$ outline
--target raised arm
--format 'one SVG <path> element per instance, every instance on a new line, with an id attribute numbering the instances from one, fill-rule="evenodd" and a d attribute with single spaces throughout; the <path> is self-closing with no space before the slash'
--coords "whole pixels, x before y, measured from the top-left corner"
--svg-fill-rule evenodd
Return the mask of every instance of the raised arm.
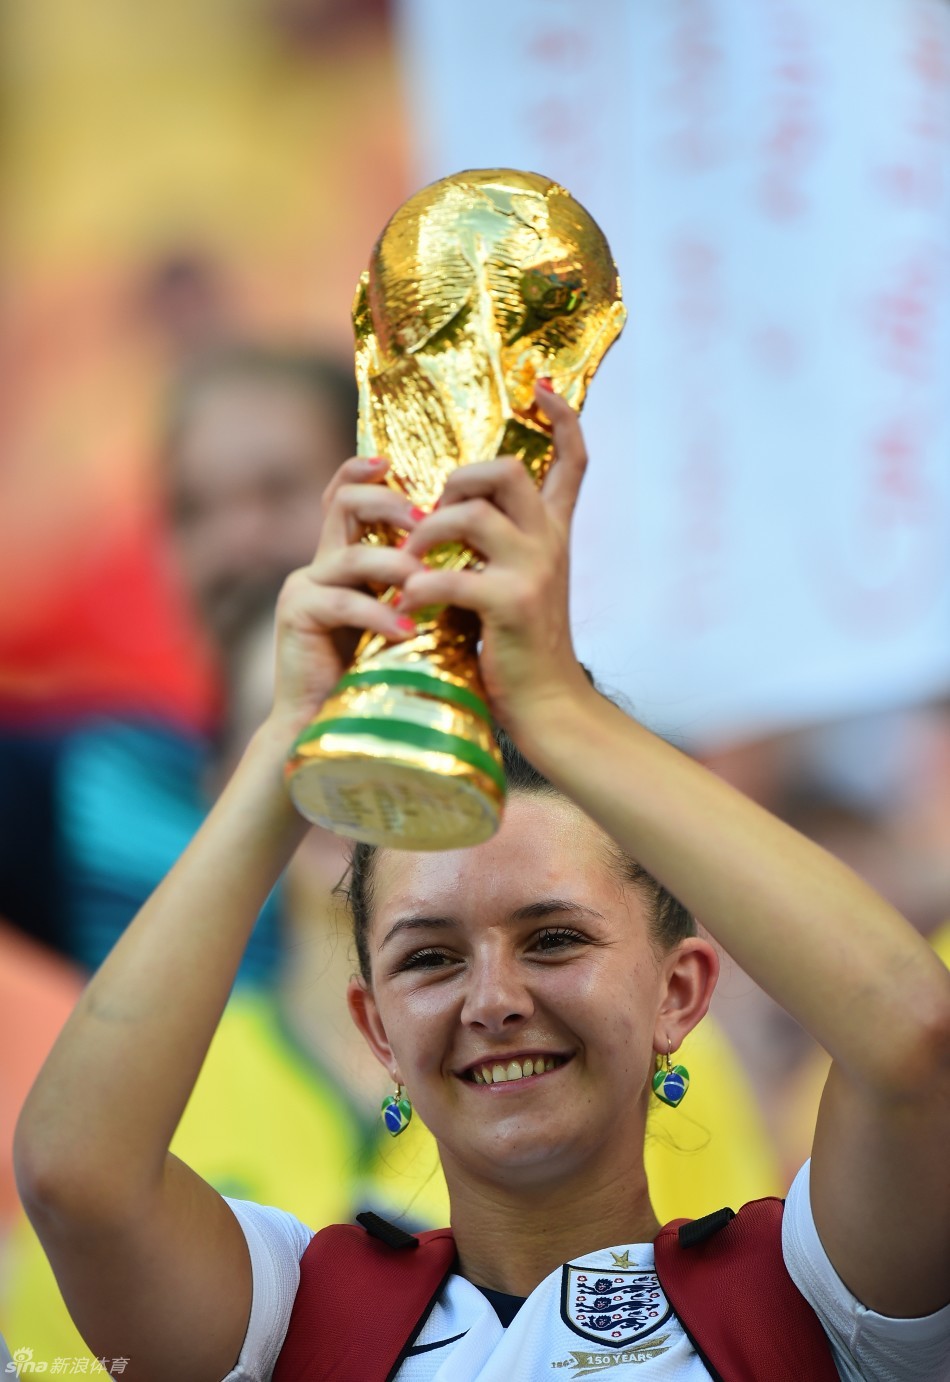
<path id="1" fill-rule="evenodd" d="M 291 742 L 337 681 L 357 628 L 370 627 L 395 639 L 406 635 L 397 614 L 364 592 L 367 581 L 398 584 L 418 563 L 403 551 L 357 544 L 362 524 L 384 521 L 408 528 L 414 524 L 407 501 L 380 484 L 386 464 L 355 459 L 345 464 L 328 491 L 320 547 L 312 566 L 288 579 L 279 603 L 277 685 L 274 706 L 198 835 L 115 947 L 80 999 L 28 1097 L 16 1132 L 15 1159 L 20 1192 L 77 1326 L 93 1353 L 129 1357 L 127 1376 L 135 1382 L 215 1382 L 233 1367 L 243 1342 L 251 1301 L 250 1266 L 242 1231 L 222 1198 L 167 1151 L 231 989 L 256 914 L 306 829 L 283 788 L 283 761 Z"/>
<path id="2" fill-rule="evenodd" d="M 776 819 L 670 746 L 628 721 L 612 706 L 587 702 L 551 723 L 535 722 L 526 752 L 699 917 L 730 955 L 828 1051 L 834 1060 L 820 1108 L 812 1159 L 811 1196 L 818 1233 L 838 1274 L 863 1304 L 885 1315 L 926 1315 L 950 1300 L 950 974 L 902 916 L 838 860 Z"/>
<path id="3" fill-rule="evenodd" d="M 480 573 L 419 573 L 406 582 L 403 609 L 442 599 L 473 608 L 483 619 L 482 669 L 494 710 L 532 761 L 693 911 L 735 960 L 827 1049 L 834 1061 L 821 1108 L 812 1164 L 812 1202 L 819 1235 L 839 1275 L 866 1307 L 894 1316 L 927 1314 L 950 1300 L 950 975 L 907 922 L 844 865 L 593 693 L 573 655 L 567 619 L 567 548 L 570 520 L 586 461 L 576 415 L 556 396 L 542 405 L 553 423 L 558 457 L 539 499 L 519 467 L 503 461 L 451 476 L 440 510 L 420 524 L 407 545 L 419 554 L 437 541 L 464 540 L 488 559 Z"/>

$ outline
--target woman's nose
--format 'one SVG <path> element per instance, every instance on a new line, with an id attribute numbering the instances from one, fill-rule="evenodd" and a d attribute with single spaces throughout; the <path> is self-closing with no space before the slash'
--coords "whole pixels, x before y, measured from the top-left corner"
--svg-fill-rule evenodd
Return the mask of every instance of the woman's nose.
<path id="1" fill-rule="evenodd" d="M 515 960 L 495 958 L 487 961 L 474 961 L 471 965 L 461 1015 L 462 1021 L 490 1032 L 499 1032 L 523 1022 L 532 1015 L 534 1006 L 533 999 Z"/>

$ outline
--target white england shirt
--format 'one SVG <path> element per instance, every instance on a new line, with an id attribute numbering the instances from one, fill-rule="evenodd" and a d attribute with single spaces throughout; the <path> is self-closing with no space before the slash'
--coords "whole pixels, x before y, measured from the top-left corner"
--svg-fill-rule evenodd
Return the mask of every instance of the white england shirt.
<path id="1" fill-rule="evenodd" d="M 636 1377 L 640 1382 L 708 1382 L 708 1374 L 671 1309 L 654 1270 L 653 1244 L 623 1244 L 574 1259 L 555 1270 L 533 1290 L 507 1329 L 482 1291 L 460 1276 L 451 1275 L 399 1371 L 396 1382 L 533 1382 L 604 1376 L 610 1382 Z M 864 1309 L 838 1278 L 820 1242 L 810 1210 L 808 1162 L 789 1190 L 783 1221 L 783 1254 L 791 1277 L 817 1313 L 828 1336 L 840 1376 L 848 1382 L 946 1382 L 950 1376 L 950 1305 L 924 1319 L 892 1319 Z M 289 1213 L 243 1201 L 228 1200 L 246 1235 L 253 1268 L 253 1298 L 248 1330 L 238 1363 L 224 1382 L 269 1382 L 286 1333 L 299 1278 L 299 1260 L 314 1234 Z"/>

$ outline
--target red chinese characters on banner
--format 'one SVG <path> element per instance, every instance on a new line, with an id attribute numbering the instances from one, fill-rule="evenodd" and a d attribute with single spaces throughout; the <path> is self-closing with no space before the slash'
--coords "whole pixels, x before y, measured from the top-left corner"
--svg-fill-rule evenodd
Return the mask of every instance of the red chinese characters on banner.
<path id="1" fill-rule="evenodd" d="M 871 288 L 863 322 L 868 352 L 881 378 L 881 388 L 869 402 L 873 410 L 867 429 L 861 494 L 853 512 L 853 540 L 876 553 L 874 577 L 854 577 L 845 584 L 846 606 L 855 620 L 878 627 L 906 624 L 926 614 L 939 597 L 943 562 L 939 497 L 934 467 L 940 463 L 935 398 L 939 396 L 941 339 L 940 322 L 948 289 L 945 247 L 935 211 L 950 206 L 950 13 L 924 3 L 907 6 L 899 90 L 902 96 L 892 123 L 894 153 L 871 182 L 882 204 L 881 213 L 894 221 L 895 250 L 882 280 Z"/>
<path id="2" fill-rule="evenodd" d="M 665 105 L 673 123 L 667 149 L 675 165 L 685 172 L 701 172 L 715 164 L 724 154 L 717 121 L 722 109 L 722 89 L 725 62 L 719 7 L 711 0 L 674 0 L 666 7 L 670 26 L 667 46 L 669 78 L 663 92 Z"/>
<path id="3" fill-rule="evenodd" d="M 770 69 L 771 106 L 766 117 L 762 154 L 763 167 L 759 184 L 759 202 L 765 214 L 777 221 L 791 221 L 804 216 L 809 206 L 805 177 L 818 156 L 823 138 L 818 111 L 821 77 L 815 49 L 816 41 L 807 14 L 801 5 L 787 0 L 769 0 L 767 16 L 772 50 Z"/>
<path id="4" fill-rule="evenodd" d="M 910 99 L 905 118 L 897 127 L 902 137 L 893 157 L 879 169 L 878 180 L 882 194 L 893 203 L 911 208 L 938 209 L 947 193 L 950 134 L 950 23 L 945 5 L 914 4 L 908 7 L 906 23 L 908 28 L 904 52 L 904 66 L 909 79 Z"/>
<path id="5" fill-rule="evenodd" d="M 559 177 L 572 189 L 577 184 L 578 174 L 597 165 L 605 141 L 598 136 L 597 122 L 603 107 L 601 56 L 607 35 L 591 27 L 577 0 L 564 0 L 553 4 L 548 0 L 536 0 L 523 6 L 523 20 L 519 25 L 515 49 L 518 67 L 525 75 L 519 87 L 525 103 L 512 117 L 521 121 L 526 134 L 539 151 L 538 172 L 557 168 Z"/>

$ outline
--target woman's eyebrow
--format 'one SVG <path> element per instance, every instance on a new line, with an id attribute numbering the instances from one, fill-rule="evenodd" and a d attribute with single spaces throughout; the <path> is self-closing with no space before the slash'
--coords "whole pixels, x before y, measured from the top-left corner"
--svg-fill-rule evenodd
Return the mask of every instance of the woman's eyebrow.
<path id="1" fill-rule="evenodd" d="M 509 919 L 514 922 L 541 920 L 556 914 L 603 920 L 602 914 L 573 900 L 556 897 L 537 900 L 513 911 Z M 381 952 L 396 936 L 408 930 L 456 929 L 458 923 L 453 918 L 439 915 L 413 914 L 397 920 L 378 944 L 377 953 Z"/>
<path id="2" fill-rule="evenodd" d="M 404 931 L 415 929 L 430 930 L 445 928 L 455 928 L 458 923 L 451 918 L 435 915 L 411 915 L 400 919 L 392 926 L 380 942 L 377 948 L 377 953 L 381 952 L 392 939 Z"/>
<path id="3" fill-rule="evenodd" d="M 603 920 L 602 914 L 574 900 L 553 897 L 539 900 L 517 909 L 510 915 L 513 921 L 540 920 L 556 913 Z"/>

